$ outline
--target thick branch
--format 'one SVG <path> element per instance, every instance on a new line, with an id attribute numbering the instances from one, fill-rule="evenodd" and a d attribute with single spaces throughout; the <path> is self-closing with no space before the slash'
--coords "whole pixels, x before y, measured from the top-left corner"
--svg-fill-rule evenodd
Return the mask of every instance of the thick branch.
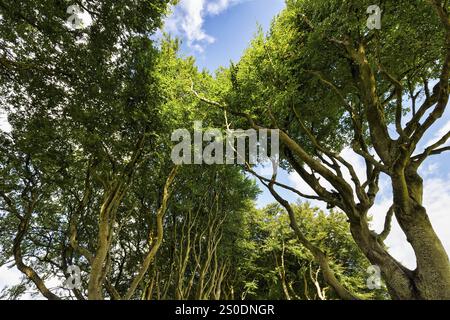
<path id="1" fill-rule="evenodd" d="M 391 229 L 391 225 L 394 212 L 394 206 L 392 205 L 389 209 L 386 215 L 385 219 L 384 228 L 382 232 L 378 235 L 377 239 L 381 240 L 382 242 L 387 238 L 390 233 Z"/>
<path id="2" fill-rule="evenodd" d="M 277 201 L 287 210 L 291 223 L 291 227 L 296 235 L 300 243 L 312 253 L 315 259 L 322 269 L 322 273 L 324 278 L 328 285 L 333 288 L 339 297 L 345 300 L 355 300 L 359 299 L 346 289 L 342 285 L 335 276 L 335 275 L 329 264 L 327 256 L 318 247 L 314 245 L 304 236 L 299 227 L 297 223 L 294 211 L 291 205 L 276 192 L 274 188 L 274 183 L 276 179 L 276 175 L 274 172 L 271 182 L 267 184 L 267 183 L 261 180 L 261 182 L 266 186 Z"/>
<path id="3" fill-rule="evenodd" d="M 54 294 L 48 289 L 43 280 L 35 271 L 34 269 L 24 263 L 23 260 L 21 248 L 21 244 L 25 236 L 28 229 L 34 205 L 30 205 L 24 218 L 20 221 L 18 229 L 13 245 L 13 251 L 15 263 L 18 269 L 30 279 L 37 287 L 44 297 L 50 300 L 60 300 L 60 298 Z"/>
<path id="4" fill-rule="evenodd" d="M 159 249 L 162 243 L 164 231 L 163 226 L 163 219 L 166 212 L 169 199 L 171 193 L 170 188 L 177 174 L 178 166 L 175 166 L 171 171 L 168 177 L 164 186 L 162 199 L 161 204 L 156 214 L 157 230 L 156 240 L 152 247 L 152 248 L 145 258 L 142 264 L 137 276 L 133 280 L 131 285 L 125 296 L 124 295 L 125 300 L 129 300 L 133 295 L 137 287 L 144 277 L 151 263 Z"/>

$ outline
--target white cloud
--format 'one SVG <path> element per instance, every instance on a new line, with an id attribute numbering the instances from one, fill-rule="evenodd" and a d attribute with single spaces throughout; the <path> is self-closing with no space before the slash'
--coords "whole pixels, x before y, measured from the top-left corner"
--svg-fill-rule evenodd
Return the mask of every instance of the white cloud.
<path id="1" fill-rule="evenodd" d="M 238 1 L 226 0 L 215 0 L 217 1 L 209 2 L 207 5 L 207 12 L 212 15 L 216 15 L 221 13 L 222 12 L 227 9 L 230 4 Z"/>
<path id="2" fill-rule="evenodd" d="M 208 35 L 204 29 L 204 21 L 207 16 L 212 16 L 217 15 L 223 12 L 233 5 L 243 1 L 244 0 L 182 0 L 173 8 L 173 13 L 165 20 L 165 31 L 175 35 L 185 37 L 190 48 L 198 52 L 203 52 L 206 45 L 214 43 L 215 41 L 214 37 Z"/>
<path id="3" fill-rule="evenodd" d="M 450 131 L 450 120 L 446 122 L 446 124 L 441 127 L 436 133 L 425 145 L 425 146 L 429 146 L 437 142 L 438 141 Z M 448 143 L 443 145 L 444 146 L 448 145 Z"/>
<path id="4" fill-rule="evenodd" d="M 5 286 L 9 286 L 14 285 L 20 282 L 20 279 L 22 275 L 16 268 L 9 268 L 9 267 L 5 265 L 1 267 L 0 268 L 0 290 Z"/>
<path id="5" fill-rule="evenodd" d="M 1 267 L 0 268 L 0 291 L 4 289 L 6 287 L 11 287 L 11 286 L 19 284 L 21 279 L 24 275 L 15 267 L 10 268 L 6 265 L 5 265 Z M 20 299 L 25 300 L 38 299 L 42 299 L 43 297 L 39 295 L 38 297 L 33 297 L 30 292 L 26 292 L 22 295 Z"/>
<path id="6" fill-rule="evenodd" d="M 0 113 L 0 131 L 9 132 L 11 132 L 12 129 L 11 126 L 8 121 L 7 118 L 6 114 Z"/>
<path id="7" fill-rule="evenodd" d="M 10 287 L 19 284 L 24 276 L 24 274 L 19 271 L 16 266 L 11 264 L 7 264 L 0 267 L 0 291 L 7 287 Z M 65 292 L 60 290 L 56 291 L 62 286 L 62 280 L 57 276 L 45 279 L 45 283 L 48 289 L 53 292 L 59 294 L 57 295 L 65 297 Z M 20 298 L 22 300 L 46 300 L 46 298 L 35 288 L 34 284 L 31 284 L 30 290 L 26 291 Z"/>

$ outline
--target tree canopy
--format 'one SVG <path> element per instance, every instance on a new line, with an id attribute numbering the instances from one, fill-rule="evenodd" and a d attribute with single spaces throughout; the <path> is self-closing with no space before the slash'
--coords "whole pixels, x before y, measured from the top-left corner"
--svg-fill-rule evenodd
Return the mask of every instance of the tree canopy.
<path id="1" fill-rule="evenodd" d="M 23 276 L 19 284 L 4 289 L 0 298 L 18 299 L 28 292 L 50 299 L 141 299 L 145 300 L 226 299 L 450 299 L 450 267 L 448 255 L 431 224 L 423 200 L 423 180 L 418 171 L 426 159 L 447 151 L 448 132 L 423 150 L 418 148 L 425 134 L 444 115 L 449 99 L 450 45 L 449 2 L 440 0 L 380 1 L 383 16 L 381 30 L 366 29 L 368 1 L 306 0 L 286 0 L 286 8 L 275 18 L 268 34 L 259 31 L 239 61 L 216 71 L 215 75 L 197 69 L 194 58 L 180 56 L 180 41 L 167 35 L 155 36 L 174 1 L 73 1 L 93 18 L 89 28 L 73 29 L 67 22 L 69 1 L 0 1 L 0 110 L 7 113 L 12 132 L 0 132 L 0 266 L 16 267 Z M 171 160 L 172 134 L 176 129 L 192 129 L 194 121 L 202 121 L 204 128 L 237 129 L 278 129 L 280 134 L 280 166 L 295 173 L 313 190 L 312 194 L 279 182 L 275 165 L 271 178 L 260 175 L 254 165 L 180 165 Z M 415 270 L 408 269 L 391 255 L 385 243 L 394 215 L 412 247 L 418 264 Z M 376 204 L 381 175 L 390 182 L 394 194 L 382 233 L 371 230 L 369 210 Z M 361 177 L 341 153 L 349 149 L 364 161 L 365 175 Z M 368 267 L 378 266 L 384 283 L 374 289 L 367 286 Z M 260 209 L 256 201 L 260 190 L 256 181 L 277 201 Z M 328 206 L 326 211 L 315 208 L 304 200 L 323 201 Z M 282 189 L 292 192 L 300 199 L 293 204 L 285 199 Z"/>
<path id="2" fill-rule="evenodd" d="M 405 299 L 447 298 L 450 291 L 450 266 L 447 253 L 432 227 L 423 204 L 423 180 L 417 171 L 427 158 L 449 150 L 445 144 L 450 136 L 448 131 L 434 143 L 421 150 L 418 146 L 425 134 L 444 114 L 449 96 L 450 26 L 447 1 L 383 1 L 380 5 L 383 16 L 381 30 L 368 30 L 366 25 L 368 1 L 313 1 L 294 0 L 286 1 L 287 7 L 275 20 L 268 35 L 258 34 L 239 62 L 224 70 L 208 89 L 194 89 L 206 106 L 224 110 L 239 120 L 238 125 L 256 129 L 267 128 L 280 129 L 281 157 L 284 167 L 297 173 L 315 193 L 306 195 L 300 190 L 294 191 L 302 197 L 326 202 L 329 208 L 338 208 L 346 213 L 354 240 L 372 264 L 380 267 L 392 298 Z M 345 299 L 358 298 L 337 280 L 329 268 L 326 256 L 306 238 L 301 225 L 297 224 L 290 205 L 275 188 L 281 186 L 275 175 L 270 179 L 258 177 L 290 214 L 293 227 L 300 241 L 312 251 L 321 265 L 328 283 Z M 409 270 L 390 255 L 384 244 L 394 214 L 416 255 L 417 270 Z M 368 212 L 374 205 L 379 189 L 380 175 L 387 176 L 393 189 L 392 206 L 386 214 L 386 229 L 378 235 L 369 228 Z M 352 150 L 365 162 L 366 177 L 358 176 L 353 165 L 340 155 L 345 148 Z"/>

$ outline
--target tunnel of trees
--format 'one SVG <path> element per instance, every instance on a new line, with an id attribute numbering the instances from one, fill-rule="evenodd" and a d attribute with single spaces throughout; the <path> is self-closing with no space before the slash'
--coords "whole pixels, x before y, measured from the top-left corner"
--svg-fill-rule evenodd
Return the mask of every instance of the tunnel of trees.
<path id="1" fill-rule="evenodd" d="M 49 299 L 141 299 L 145 300 L 186 299 L 285 299 L 289 300 L 366 299 L 450 299 L 450 260 L 428 217 L 427 208 L 423 206 L 423 180 L 418 171 L 425 160 L 448 151 L 449 131 L 422 151 L 417 147 L 429 129 L 444 115 L 449 99 L 450 53 L 450 7 L 447 0 L 382 0 L 383 30 L 366 30 L 367 10 L 371 0 L 286 0 L 286 8 L 274 19 L 268 34 L 259 31 L 239 61 L 214 73 L 198 70 L 193 58 L 179 55 L 179 40 L 168 36 L 154 37 L 174 1 L 162 0 L 140 1 L 76 1 L 94 20 L 89 28 L 74 31 L 66 26 L 68 1 L 52 0 L 0 1 L 0 109 L 7 113 L 11 132 L 0 131 L 0 265 L 17 268 L 22 275 L 20 283 L 5 288 L 0 295 L 4 299 L 18 299 L 26 293 Z M 178 165 L 171 160 L 172 132 L 181 128 L 192 128 L 194 121 L 202 121 L 204 128 L 278 129 L 280 134 L 280 167 L 296 174 L 314 191 L 313 195 L 278 181 L 275 169 L 270 177 L 260 175 L 255 165 Z M 411 271 L 391 255 L 385 242 L 394 216 L 413 249 L 418 267 Z M 372 230 L 370 210 L 376 202 L 381 177 L 392 185 L 392 205 L 386 215 L 385 229 L 379 234 Z M 349 148 L 364 161 L 365 177 L 361 177 L 341 153 Z M 382 285 L 375 289 L 367 287 L 367 268 L 373 264 L 381 270 Z M 262 187 L 274 197 L 274 202 L 262 208 L 256 202 Z M 73 265 L 80 269 L 78 286 L 66 286 Z M 283 198 L 286 190 L 298 196 L 298 201 L 292 203 Z M 315 209 L 308 200 L 324 202 L 328 210 Z"/>

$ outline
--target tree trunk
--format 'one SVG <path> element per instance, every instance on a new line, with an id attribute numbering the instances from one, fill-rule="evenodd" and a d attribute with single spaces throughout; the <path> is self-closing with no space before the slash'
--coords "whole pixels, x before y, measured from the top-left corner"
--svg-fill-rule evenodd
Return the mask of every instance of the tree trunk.
<path id="1" fill-rule="evenodd" d="M 367 221 L 353 222 L 351 226 L 352 235 L 358 245 L 371 263 L 380 267 L 383 278 L 390 294 L 393 299 L 423 300 L 436 299 L 450 299 L 450 265 L 448 256 L 441 242 L 433 229 L 425 209 L 422 205 L 423 191 L 422 180 L 414 168 L 408 168 L 405 175 L 402 170 L 397 170 L 392 176 L 392 184 L 394 196 L 394 212 L 401 228 L 405 234 L 415 253 L 417 264 L 416 270 L 412 271 L 403 266 L 390 255 L 383 245 L 367 227 Z M 360 213 L 365 217 L 367 213 Z"/>
<path id="2" fill-rule="evenodd" d="M 371 263 L 379 267 L 388 290 L 391 297 L 396 300 L 408 300 L 415 299 L 415 295 L 411 279 L 413 273 L 392 257 L 386 250 L 384 246 L 377 240 L 377 236 L 371 232 L 367 226 L 367 222 L 363 220 L 358 222 L 353 222 L 350 227 L 353 238 L 358 246 Z"/>
<path id="3" fill-rule="evenodd" d="M 107 192 L 106 192 L 102 206 L 100 210 L 98 238 L 97 248 L 91 265 L 91 271 L 88 286 L 88 300 L 103 300 L 103 286 L 106 275 L 105 272 L 105 264 L 110 247 L 111 244 L 112 234 L 111 234 L 115 218 L 114 217 L 116 211 L 124 195 L 123 184 L 118 182 Z"/>
<path id="4" fill-rule="evenodd" d="M 450 265 L 448 256 L 440 240 L 436 234 L 432 226 L 426 211 L 422 204 L 423 194 L 423 182 L 421 178 L 417 173 L 415 169 L 407 168 L 405 175 L 405 179 L 407 186 L 409 201 L 406 205 L 400 202 L 396 207 L 395 213 L 400 226 L 404 232 L 415 253 L 417 263 L 417 267 L 413 275 L 413 281 L 416 293 L 418 299 L 450 299 Z M 395 188 L 398 183 L 393 183 L 394 191 L 394 200 L 399 192 L 403 192 L 401 188 Z"/>

